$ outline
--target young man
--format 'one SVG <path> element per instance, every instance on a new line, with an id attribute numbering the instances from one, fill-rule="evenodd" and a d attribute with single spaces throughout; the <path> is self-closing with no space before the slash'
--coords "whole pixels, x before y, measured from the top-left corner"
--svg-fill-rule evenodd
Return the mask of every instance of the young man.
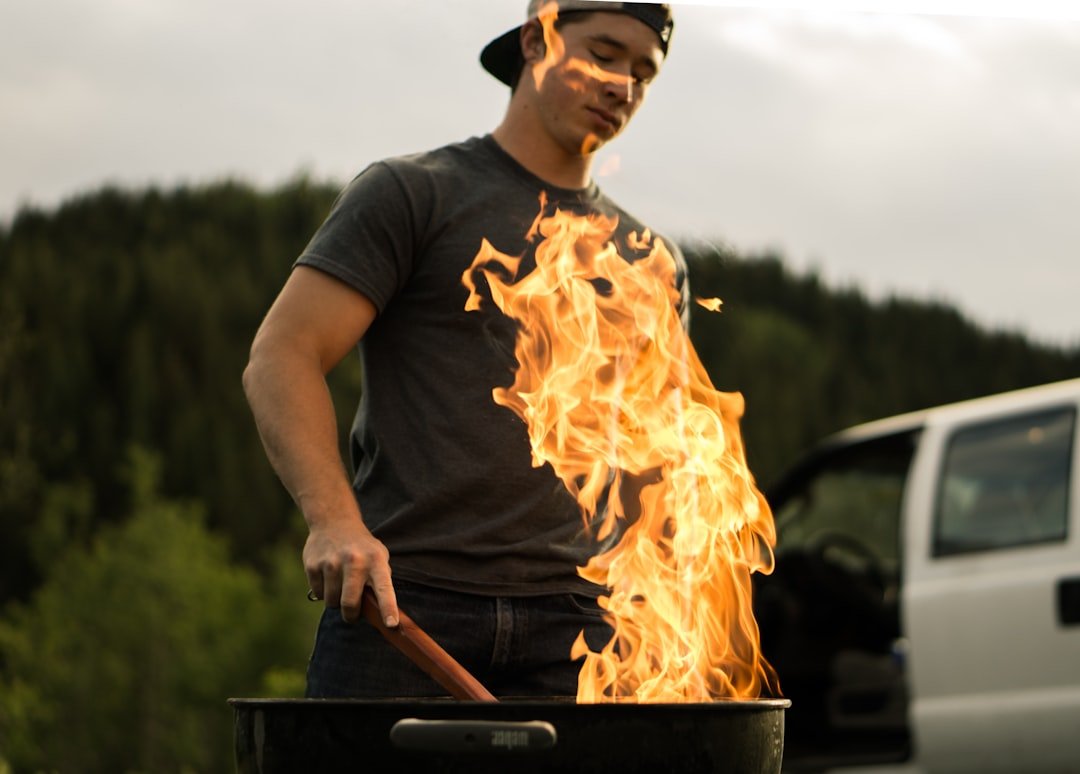
<path id="1" fill-rule="evenodd" d="M 503 121 L 491 134 L 421 154 L 372 164 L 349 185 L 305 250 L 255 337 L 243 383 L 269 457 L 309 524 L 303 559 L 313 596 L 326 601 L 307 678 L 309 697 L 431 696 L 445 693 L 358 618 L 362 588 L 372 586 L 387 626 L 396 625 L 400 607 L 496 695 L 574 695 L 578 665 L 570 660 L 570 647 L 580 630 L 595 650 L 611 637 L 595 600 L 599 589 L 577 576 L 576 569 L 602 548 L 583 526 L 578 506 L 549 467 L 532 468 L 525 425 L 492 400 L 492 389 L 512 382 L 514 325 L 489 303 L 479 312 L 466 312 L 462 276 L 486 238 L 499 252 L 531 258 L 527 233 L 545 197 L 546 209 L 618 215 L 617 247 L 629 261 L 639 254 L 626 238 L 645 227 L 606 198 L 589 178 L 593 153 L 620 133 L 639 108 L 665 57 L 673 22 L 667 5 L 558 0 L 558 35 L 546 34 L 538 17 L 544 3 L 532 0 L 525 24 L 492 41 L 480 57 L 485 69 L 514 89 Z M 342 467 L 325 375 L 359 342 L 364 387 L 351 438 L 352 482 Z"/>

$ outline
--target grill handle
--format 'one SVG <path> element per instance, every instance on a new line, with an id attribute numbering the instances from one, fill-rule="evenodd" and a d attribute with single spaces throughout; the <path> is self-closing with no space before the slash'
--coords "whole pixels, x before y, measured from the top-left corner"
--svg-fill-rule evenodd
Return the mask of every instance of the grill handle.
<path id="1" fill-rule="evenodd" d="M 361 611 L 364 617 L 396 648 L 428 674 L 456 699 L 486 702 L 497 702 L 496 698 L 469 672 L 440 646 L 407 615 L 399 609 L 399 626 L 389 629 L 382 620 L 374 592 L 369 586 L 364 588 Z"/>
<path id="2" fill-rule="evenodd" d="M 512 722 L 473 720 L 425 720 L 406 718 L 396 722 L 390 730 L 390 741 L 396 748 L 419 752 L 455 754 L 469 753 L 503 755 L 510 754 L 527 754 L 555 747 L 557 736 L 554 726 L 545 721 Z"/>

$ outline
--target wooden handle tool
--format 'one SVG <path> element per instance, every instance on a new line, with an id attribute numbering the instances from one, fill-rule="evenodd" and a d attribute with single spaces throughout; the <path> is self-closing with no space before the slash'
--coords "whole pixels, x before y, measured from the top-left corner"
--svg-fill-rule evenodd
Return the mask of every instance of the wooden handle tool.
<path id="1" fill-rule="evenodd" d="M 428 674 L 454 697 L 458 699 L 487 702 L 498 702 L 497 698 L 492 694 L 469 672 L 440 646 L 409 617 L 399 609 L 399 625 L 394 628 L 387 627 L 382 619 L 375 594 L 369 586 L 364 588 L 361 613 L 390 643 Z"/>

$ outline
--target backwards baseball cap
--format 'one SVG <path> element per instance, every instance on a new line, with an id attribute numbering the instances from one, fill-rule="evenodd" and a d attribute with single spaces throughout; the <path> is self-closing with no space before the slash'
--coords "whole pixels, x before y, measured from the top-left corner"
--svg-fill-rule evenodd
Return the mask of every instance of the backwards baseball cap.
<path id="1" fill-rule="evenodd" d="M 580 11 L 597 11 L 627 14 L 639 20 L 655 31 L 658 36 L 662 52 L 666 56 L 673 27 L 673 21 L 670 6 L 666 4 L 630 2 L 615 2 L 603 0 L 529 0 L 526 22 L 536 19 L 544 6 L 553 3 L 557 6 L 559 15 Z M 480 59 L 482 65 L 490 74 L 509 86 L 524 62 L 521 51 L 519 39 L 521 25 L 507 32 L 489 43 L 481 52 Z"/>

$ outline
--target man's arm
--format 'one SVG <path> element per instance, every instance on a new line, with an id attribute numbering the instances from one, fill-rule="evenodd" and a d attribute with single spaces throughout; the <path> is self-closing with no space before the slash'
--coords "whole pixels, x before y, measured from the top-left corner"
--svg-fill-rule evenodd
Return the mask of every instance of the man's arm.
<path id="1" fill-rule="evenodd" d="M 355 621 L 359 614 L 363 587 L 371 584 L 379 603 L 381 617 L 391 626 L 397 626 L 398 613 L 386 548 L 365 527 L 339 452 L 335 414 L 325 376 L 356 345 L 376 316 L 376 308 L 366 297 L 331 276 L 316 269 L 300 266 L 294 270 L 256 333 L 243 377 L 244 389 L 269 460 L 303 514 L 310 530 L 303 552 L 303 562 L 311 589 L 331 608 L 340 607 L 344 620 Z"/>

